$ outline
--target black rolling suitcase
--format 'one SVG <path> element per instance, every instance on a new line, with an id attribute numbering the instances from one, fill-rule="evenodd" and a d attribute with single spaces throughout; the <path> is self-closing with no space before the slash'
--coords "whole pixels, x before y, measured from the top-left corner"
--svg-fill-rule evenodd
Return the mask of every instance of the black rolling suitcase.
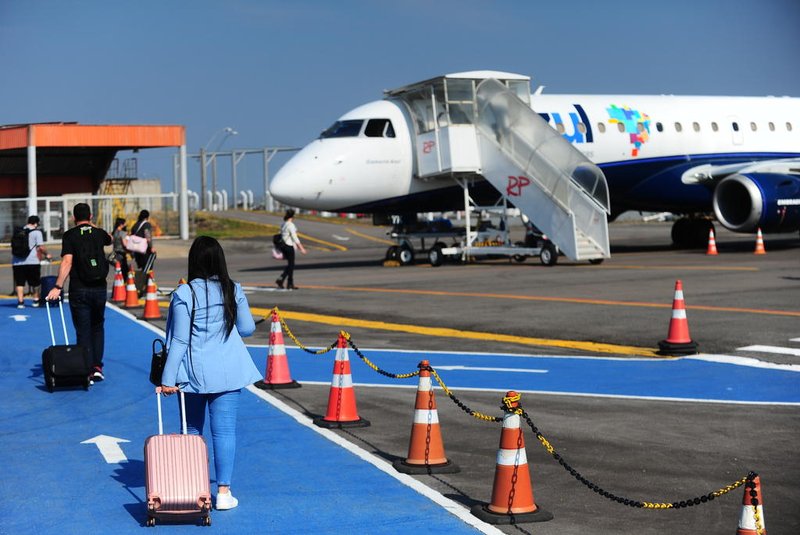
<path id="1" fill-rule="evenodd" d="M 82 346 L 69 344 L 63 310 L 63 303 L 59 299 L 59 308 L 64 337 L 65 345 L 56 345 L 53 325 L 50 310 L 49 301 L 46 301 L 46 305 L 52 345 L 44 350 L 42 354 L 42 365 L 45 383 L 48 391 L 52 393 L 56 387 L 65 386 L 83 386 L 87 391 L 91 383 L 89 378 L 92 368 L 88 351 Z"/>

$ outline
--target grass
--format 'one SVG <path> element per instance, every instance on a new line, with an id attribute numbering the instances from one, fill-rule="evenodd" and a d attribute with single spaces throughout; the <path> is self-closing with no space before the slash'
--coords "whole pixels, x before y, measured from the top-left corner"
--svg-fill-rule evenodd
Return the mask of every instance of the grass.
<path id="1" fill-rule="evenodd" d="M 195 220 L 195 236 L 203 235 L 213 237 L 219 240 L 224 239 L 259 237 L 261 238 L 268 237 L 280 231 L 280 228 L 275 225 L 256 223 L 218 217 L 206 212 L 197 212 L 194 214 Z"/>

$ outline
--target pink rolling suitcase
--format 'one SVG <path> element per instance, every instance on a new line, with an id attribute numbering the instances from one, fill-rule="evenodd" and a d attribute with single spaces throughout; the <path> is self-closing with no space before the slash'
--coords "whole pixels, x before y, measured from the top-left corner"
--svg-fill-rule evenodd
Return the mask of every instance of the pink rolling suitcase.
<path id="1" fill-rule="evenodd" d="M 144 447 L 144 458 L 146 478 L 147 511 L 148 515 L 147 526 L 154 527 L 157 519 L 202 518 L 202 523 L 207 526 L 211 525 L 210 513 L 212 504 L 211 500 L 207 445 L 201 436 L 187 434 L 184 393 L 180 392 L 182 434 L 163 434 L 163 425 L 161 403 L 161 393 L 157 391 L 159 426 L 159 434 L 147 437 Z"/>

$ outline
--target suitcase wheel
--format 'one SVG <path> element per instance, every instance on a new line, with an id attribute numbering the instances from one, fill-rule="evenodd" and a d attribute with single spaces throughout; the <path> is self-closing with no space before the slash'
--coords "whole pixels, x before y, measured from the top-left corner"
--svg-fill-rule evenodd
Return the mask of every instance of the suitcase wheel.
<path id="1" fill-rule="evenodd" d="M 156 521 L 155 517 L 148 517 L 146 524 L 147 527 L 154 527 L 156 523 Z"/>
<path id="2" fill-rule="evenodd" d="M 48 392 L 53 393 L 55 388 L 55 377 L 53 376 L 48 376 L 50 377 L 46 377 L 46 384 Z"/>
<path id="3" fill-rule="evenodd" d="M 211 517 L 212 516 L 208 515 L 204 517 L 203 521 L 203 525 L 206 526 L 211 526 Z"/>

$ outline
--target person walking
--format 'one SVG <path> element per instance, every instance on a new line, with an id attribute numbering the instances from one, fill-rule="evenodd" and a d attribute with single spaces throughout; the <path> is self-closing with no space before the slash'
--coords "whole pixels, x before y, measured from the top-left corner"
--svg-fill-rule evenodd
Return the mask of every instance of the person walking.
<path id="1" fill-rule="evenodd" d="M 62 298 L 64 282 L 69 278 L 69 305 L 78 343 L 88 351 L 93 365 L 93 371 L 90 379 L 94 382 L 105 380 L 103 365 L 104 347 L 104 320 L 107 295 L 107 277 L 109 266 L 104 251 L 104 247 L 112 244 L 112 236 L 93 223 L 90 206 L 85 203 L 77 203 L 73 209 L 75 226 L 65 232 L 62 238 L 62 260 L 54 287 L 45 298 L 50 301 Z"/>
<path id="2" fill-rule="evenodd" d="M 216 509 L 223 510 L 235 508 L 239 503 L 230 490 L 234 463 L 236 440 L 236 422 L 241 389 L 262 378 L 241 338 L 249 336 L 255 331 L 255 324 L 246 298 L 240 284 L 230 279 L 223 250 L 216 239 L 201 235 L 194 240 L 188 255 L 189 283 L 181 285 L 173 292 L 167 319 L 166 338 L 168 353 L 162 376 L 161 392 L 168 396 L 182 389 L 185 394 L 185 409 L 188 433 L 202 435 L 207 409 L 209 416 L 217 483 Z"/>
<path id="3" fill-rule="evenodd" d="M 141 210 L 138 216 L 137 221 L 131 229 L 133 235 L 145 238 L 147 241 L 147 250 L 143 253 L 134 253 L 133 255 L 139 270 L 142 271 L 147 267 L 147 263 L 151 255 L 155 252 L 153 248 L 153 239 L 152 226 L 149 220 L 150 214 L 148 210 Z"/>
<path id="4" fill-rule="evenodd" d="M 286 288 L 290 290 L 296 290 L 298 289 L 294 284 L 293 274 L 295 265 L 295 249 L 299 249 L 303 255 L 307 252 L 297 236 L 297 229 L 293 221 L 295 213 L 294 209 L 288 209 L 285 214 L 284 218 L 284 222 L 281 227 L 281 235 L 282 241 L 280 249 L 284 257 L 287 261 L 287 265 L 281 275 L 276 281 L 276 285 L 280 288 L 284 288 L 284 279 L 287 283 Z"/>
<path id="5" fill-rule="evenodd" d="M 49 261 L 52 257 L 45 248 L 43 235 L 39 227 L 40 220 L 38 216 L 32 215 L 27 219 L 27 224 L 18 231 L 19 236 L 12 239 L 12 268 L 16 295 L 18 303 L 17 308 L 24 309 L 24 287 L 26 282 L 31 289 L 33 296 L 32 307 L 38 307 L 40 303 L 39 298 L 39 289 L 41 282 L 41 270 L 40 259 L 45 258 Z"/>
<path id="6" fill-rule="evenodd" d="M 123 273 L 123 277 L 127 277 L 129 269 L 127 250 L 125 249 L 124 242 L 127 235 L 127 231 L 126 220 L 123 218 L 116 218 L 114 225 L 114 230 L 112 235 L 113 241 L 113 251 L 115 260 L 119 262 L 121 267 L 121 272 Z"/>

